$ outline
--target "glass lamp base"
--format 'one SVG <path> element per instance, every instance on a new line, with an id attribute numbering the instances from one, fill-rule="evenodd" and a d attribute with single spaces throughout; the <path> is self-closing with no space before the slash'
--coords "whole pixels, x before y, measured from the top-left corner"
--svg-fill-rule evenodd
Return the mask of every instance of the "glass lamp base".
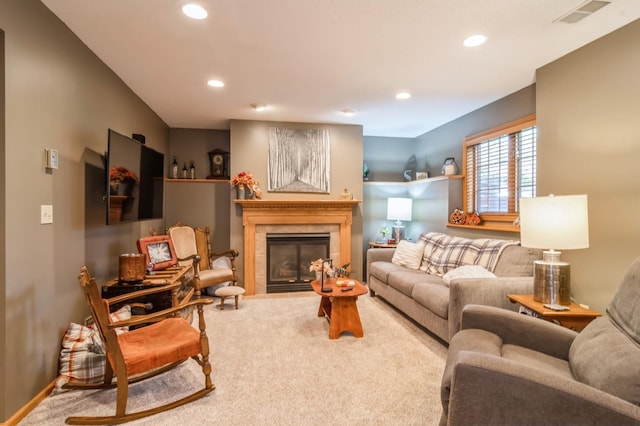
<path id="1" fill-rule="evenodd" d="M 557 303 L 563 305 L 570 305 L 570 265 L 566 262 L 548 262 L 544 260 L 539 260 L 534 262 L 534 300 L 541 303 Z"/>

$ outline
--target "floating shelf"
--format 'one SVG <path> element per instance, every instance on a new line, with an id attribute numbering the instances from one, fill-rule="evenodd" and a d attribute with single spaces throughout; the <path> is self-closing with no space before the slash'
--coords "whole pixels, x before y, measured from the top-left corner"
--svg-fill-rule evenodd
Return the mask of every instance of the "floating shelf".
<path id="1" fill-rule="evenodd" d="M 165 182 L 188 183 L 229 183 L 228 179 L 185 179 L 177 178 L 179 179 L 169 178 L 165 178 L 164 180 Z"/>

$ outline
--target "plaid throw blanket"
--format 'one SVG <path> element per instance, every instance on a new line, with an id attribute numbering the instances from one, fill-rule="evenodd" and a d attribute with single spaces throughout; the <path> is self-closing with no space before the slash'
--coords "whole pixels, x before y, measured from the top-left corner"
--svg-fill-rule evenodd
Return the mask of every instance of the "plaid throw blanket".
<path id="1" fill-rule="evenodd" d="M 419 241 L 423 241 L 425 245 L 423 257 L 420 269 L 430 274 L 442 276 L 450 270 L 466 265 L 479 265 L 492 272 L 496 265 L 500 255 L 505 247 L 512 245 L 519 245 L 519 241 L 488 239 L 470 239 L 432 232 L 420 235 Z"/>

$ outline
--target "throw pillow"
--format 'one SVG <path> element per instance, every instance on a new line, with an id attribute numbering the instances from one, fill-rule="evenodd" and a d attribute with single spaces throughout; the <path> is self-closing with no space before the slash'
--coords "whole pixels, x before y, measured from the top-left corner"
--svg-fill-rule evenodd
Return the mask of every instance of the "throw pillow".
<path id="1" fill-rule="evenodd" d="M 102 381 L 104 377 L 105 362 L 106 358 L 100 337 L 98 331 L 92 328 L 76 323 L 70 323 L 63 337 L 59 361 L 59 375 L 56 380 L 55 391 L 62 391 L 62 387 L 66 382 L 96 383 Z"/>
<path id="2" fill-rule="evenodd" d="M 494 278 L 497 276 L 483 267 L 478 265 L 465 265 L 449 271 L 443 277 L 444 282 L 448 285 L 452 279 L 461 278 Z"/>
<path id="3" fill-rule="evenodd" d="M 392 259 L 392 263 L 397 265 L 406 267 L 410 269 L 417 270 L 420 266 L 424 248 L 423 244 L 411 242 L 412 241 L 403 240 L 398 243 Z"/>

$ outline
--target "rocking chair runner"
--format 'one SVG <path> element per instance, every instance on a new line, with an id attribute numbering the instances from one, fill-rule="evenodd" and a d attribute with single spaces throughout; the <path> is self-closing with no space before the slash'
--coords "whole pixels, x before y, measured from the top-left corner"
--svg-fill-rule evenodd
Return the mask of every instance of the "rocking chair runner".
<path id="1" fill-rule="evenodd" d="M 209 347 L 202 305 L 212 303 L 211 299 L 197 299 L 172 308 L 146 315 L 135 316 L 128 320 L 109 323 L 109 300 L 101 298 L 95 279 L 90 277 L 86 267 L 82 267 L 78 281 L 83 290 L 104 345 L 107 356 L 104 382 L 96 384 L 67 383 L 63 388 L 70 389 L 96 389 L 117 387 L 116 415 L 112 416 L 92 417 L 70 417 L 66 419 L 66 424 L 117 424 L 141 418 L 186 404 L 202 397 L 215 389 L 210 377 L 211 367 L 208 359 Z M 165 372 L 183 362 L 190 357 L 202 366 L 204 377 L 204 387 L 196 392 L 181 399 L 157 407 L 130 413 L 126 412 L 128 392 L 128 385 Z M 177 316 L 181 310 L 189 306 L 197 306 L 199 332 L 184 319 Z M 116 328 L 151 323 L 151 325 L 120 334 L 115 333 Z M 135 298 L 136 292 L 126 295 Z M 115 372 L 116 382 L 111 381 Z"/>

